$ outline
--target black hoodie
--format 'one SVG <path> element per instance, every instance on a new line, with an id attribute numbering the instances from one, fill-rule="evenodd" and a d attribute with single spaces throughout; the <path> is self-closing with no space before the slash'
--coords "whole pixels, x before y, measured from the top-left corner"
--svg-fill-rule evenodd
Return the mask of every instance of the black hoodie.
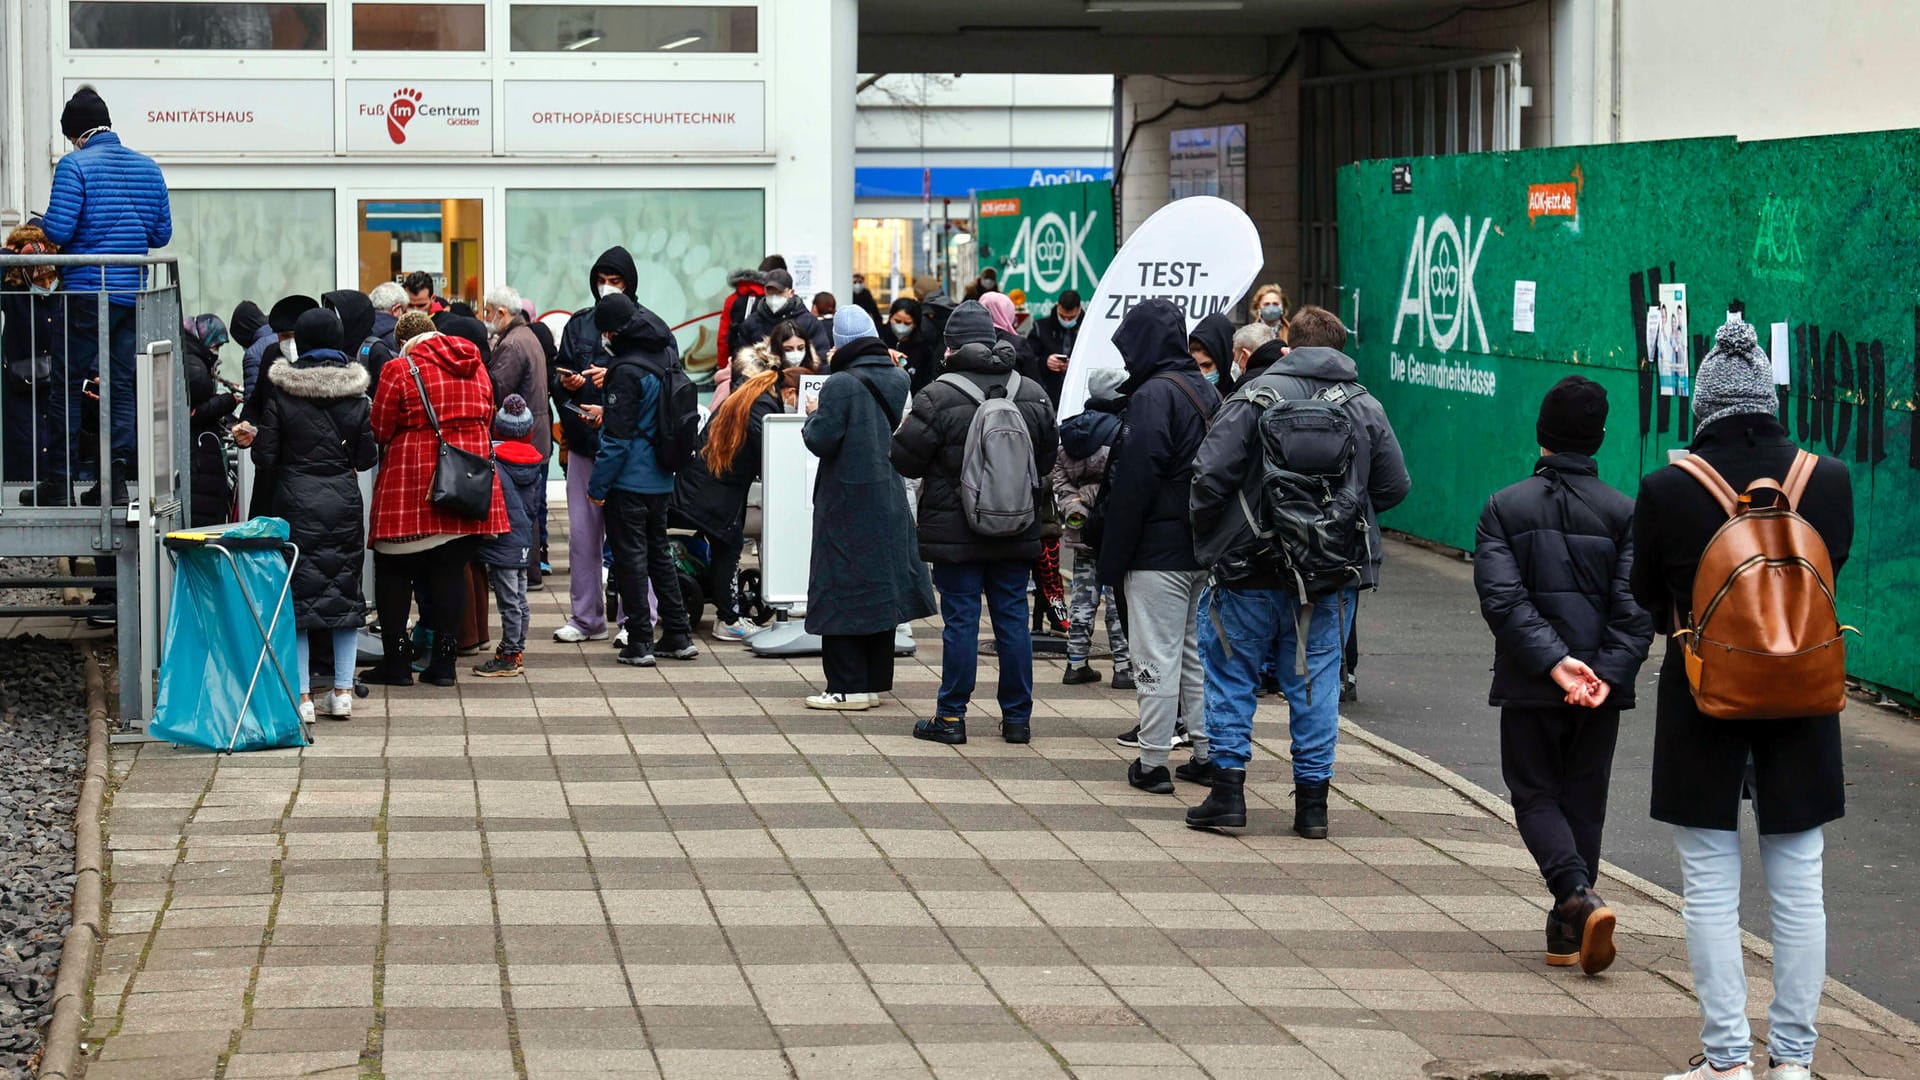
<path id="1" fill-rule="evenodd" d="M 1232 341 L 1236 329 L 1231 320 L 1223 314 L 1216 312 L 1206 316 L 1197 324 L 1189 336 L 1189 346 L 1199 344 L 1213 361 L 1219 376 L 1215 387 L 1230 386 L 1232 382 L 1231 369 L 1234 351 Z"/>
<path id="2" fill-rule="evenodd" d="M 674 477 L 659 467 L 653 443 L 659 420 L 661 381 L 656 372 L 660 367 L 679 363 L 674 336 L 659 316 L 628 298 L 617 294 L 599 300 L 588 320 L 599 334 L 602 326 L 610 327 L 613 353 L 606 360 L 607 373 L 603 394 L 606 407 L 601 434 L 601 445 L 589 487 L 592 497 L 604 499 L 610 490 L 621 490 L 643 494 L 665 494 L 673 491 Z"/>
<path id="3" fill-rule="evenodd" d="M 561 382 L 562 372 L 580 373 L 593 366 L 605 366 L 608 359 L 593 321 L 594 307 L 592 303 L 572 314 L 562 333 L 553 362 L 549 365 L 550 395 L 559 414 L 569 455 L 579 454 L 590 460 L 599 449 L 599 433 L 566 405 L 581 406 L 602 404 L 602 391 L 589 382 L 577 390 L 568 391 Z M 626 284 L 625 294 L 635 300 L 637 268 L 631 256 L 624 247 L 614 246 L 602 253 L 589 268 L 589 296 L 597 300 L 593 280 L 595 274 L 605 272 L 619 275 Z"/>
<path id="4" fill-rule="evenodd" d="M 252 344 L 262 329 L 268 328 L 267 315 L 252 300 L 243 300 L 237 304 L 227 324 L 232 341 L 244 350 Z"/>
<path id="5" fill-rule="evenodd" d="M 1112 338 L 1130 376 L 1121 389 L 1129 400 L 1124 427 L 1111 456 L 1109 492 L 1098 562 L 1100 583 L 1118 587 L 1131 570 L 1198 570 L 1187 510 L 1193 460 L 1219 402 L 1218 392 L 1204 379 L 1190 353 L 1184 315 L 1171 302 L 1153 298 L 1128 311 Z"/>
<path id="6" fill-rule="evenodd" d="M 323 294 L 321 298 L 323 306 L 334 311 L 339 316 L 344 332 L 342 350 L 366 367 L 373 386 L 377 387 L 382 367 L 393 355 L 392 349 L 377 335 L 375 327 L 375 312 L 367 295 L 356 290 L 339 290 Z"/>

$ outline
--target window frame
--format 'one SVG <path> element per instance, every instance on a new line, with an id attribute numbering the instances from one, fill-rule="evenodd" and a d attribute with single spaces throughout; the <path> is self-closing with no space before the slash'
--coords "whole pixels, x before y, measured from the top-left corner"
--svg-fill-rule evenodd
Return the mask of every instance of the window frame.
<path id="1" fill-rule="evenodd" d="M 479 7 L 483 36 L 483 46 L 479 50 L 437 49 L 362 49 L 354 39 L 353 12 L 358 6 L 412 6 L 393 0 L 334 0 L 342 10 L 340 21 L 344 27 L 345 39 L 337 54 L 344 58 L 378 59 L 400 56 L 431 58 L 459 58 L 465 60 L 493 57 L 497 34 L 493 10 L 505 0 L 432 0 L 431 7 Z"/>
<path id="2" fill-rule="evenodd" d="M 323 25 L 327 38 L 326 43 L 319 49 L 212 49 L 175 47 L 161 48 L 107 48 L 75 45 L 72 22 L 75 6 L 80 3 L 121 4 L 131 7 L 150 5 L 161 0 L 59 0 L 54 13 L 58 25 L 54 36 L 65 57 L 91 59 L 122 58 L 153 56 L 168 58 L 197 57 L 214 64 L 252 58 L 271 58 L 281 61 L 330 61 L 340 50 L 334 9 L 347 0 L 163 0 L 178 5 L 209 5 L 221 3 L 281 4 L 289 6 L 312 6 L 321 8 Z"/>
<path id="3" fill-rule="evenodd" d="M 771 4 L 757 0 L 489 0 L 490 6 L 498 9 L 502 47 L 497 55 L 503 59 L 523 63 L 551 62 L 557 59 L 577 57 L 583 60 L 648 58 L 652 60 L 695 63 L 738 62 L 763 59 L 767 55 L 765 15 Z M 512 44 L 512 14 L 515 7 L 680 8 L 738 8 L 755 12 L 755 48 L 751 51 L 705 51 L 684 53 L 659 49 L 645 50 L 572 51 L 566 50 L 516 50 Z"/>

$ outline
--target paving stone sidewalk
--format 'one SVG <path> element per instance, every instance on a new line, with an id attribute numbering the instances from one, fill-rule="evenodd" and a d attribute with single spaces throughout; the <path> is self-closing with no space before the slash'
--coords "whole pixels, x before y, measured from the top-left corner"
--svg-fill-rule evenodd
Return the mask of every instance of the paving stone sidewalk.
<path id="1" fill-rule="evenodd" d="M 1416 1078 L 1431 1058 L 1567 1058 L 1629 1076 L 1658 1075 L 1697 1053 L 1697 1023 L 1678 916 L 1615 882 L 1602 885 L 1622 921 L 1622 962 L 1599 980 L 1541 965 L 1544 906 L 1531 864 L 1510 827 L 1417 770 L 1348 738 L 1341 746 L 1331 842 L 1300 841 L 1287 832 L 1284 707 L 1263 704 L 1255 731 L 1267 753 L 1251 773 L 1252 828 L 1235 837 L 1187 831 L 1180 818 L 1200 789 L 1160 798 L 1129 789 L 1115 735 L 1135 722 L 1132 694 L 1059 684 L 1058 663 L 1039 664 L 1034 744 L 1008 747 L 993 736 L 992 706 L 977 708 L 968 746 L 944 748 L 908 736 L 938 682 L 938 630 L 925 625 L 882 710 L 847 715 L 804 710 L 800 698 L 820 686 L 818 661 L 776 662 L 704 640 L 698 662 L 621 668 L 608 644 L 556 645 L 547 637 L 564 615 L 564 575 L 536 595 L 526 678 L 374 692 L 348 724 L 321 722 L 315 747 L 224 758 L 157 745 L 116 748 L 109 931 L 93 1003 L 91 1080 L 258 1078 L 582 1080 L 589 1077 L 850 1078 Z M 1831 1001 L 1822 1010 L 1822 1076 L 1920 1077 L 1920 1048 Z M 1767 965 L 1754 961 L 1751 1013 L 1765 1014 Z"/>

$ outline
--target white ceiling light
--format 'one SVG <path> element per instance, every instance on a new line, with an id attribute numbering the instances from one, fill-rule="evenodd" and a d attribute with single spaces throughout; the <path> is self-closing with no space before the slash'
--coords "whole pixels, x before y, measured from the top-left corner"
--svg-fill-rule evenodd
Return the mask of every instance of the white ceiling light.
<path id="1" fill-rule="evenodd" d="M 575 40 L 563 46 L 566 51 L 574 51 L 588 47 L 602 40 L 602 34 L 587 32 Z"/>
<path id="2" fill-rule="evenodd" d="M 659 51 L 673 50 L 702 41 L 707 36 L 702 32 L 693 32 L 686 35 L 658 46 Z"/>
<path id="3" fill-rule="evenodd" d="M 1090 14 L 1119 13 L 1177 13 L 1238 12 L 1244 9 L 1243 0 L 1086 0 L 1086 12 Z"/>

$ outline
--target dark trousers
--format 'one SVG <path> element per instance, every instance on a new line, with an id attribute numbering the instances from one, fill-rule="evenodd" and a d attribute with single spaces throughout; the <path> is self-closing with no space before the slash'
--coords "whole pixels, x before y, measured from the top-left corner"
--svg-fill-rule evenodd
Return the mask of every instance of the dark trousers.
<path id="1" fill-rule="evenodd" d="M 421 552 L 398 555 L 375 553 L 375 603 L 384 633 L 403 633 L 412 607 L 416 586 L 420 590 L 422 620 L 438 639 L 457 639 L 467 615 L 470 598 L 468 566 L 478 549 L 479 538 L 464 537 Z"/>
<path id="2" fill-rule="evenodd" d="M 1619 711 L 1606 709 L 1508 707 L 1501 711 L 1501 763 L 1522 838 L 1557 901 L 1596 881 L 1612 764 L 1619 726 Z"/>
<path id="3" fill-rule="evenodd" d="M 667 494 L 640 494 L 617 490 L 610 493 L 604 508 L 607 531 L 614 555 L 613 576 L 617 582 L 630 636 L 653 633 L 644 613 L 648 611 L 647 586 L 650 580 L 657 599 L 661 631 L 665 635 L 690 634 L 690 625 L 667 535 Z"/>
<path id="4" fill-rule="evenodd" d="M 729 536 L 703 534 L 707 538 L 709 549 L 709 568 L 710 598 L 714 606 L 716 624 L 736 622 L 740 617 L 735 586 L 737 574 L 743 548 L 743 537 L 737 534 Z"/>
<path id="5" fill-rule="evenodd" d="M 864 635 L 822 635 L 822 662 L 827 692 L 858 693 L 884 693 L 892 690 L 894 674 L 894 645 L 896 630 Z"/>
<path id="6" fill-rule="evenodd" d="M 135 386 L 135 309 L 130 305 L 124 306 L 108 303 L 108 342 L 110 363 L 106 367 L 106 377 L 110 382 L 110 410 L 111 447 L 114 460 L 130 465 L 135 459 L 138 408 Z M 99 371 L 99 306 L 94 296 L 76 297 L 68 306 L 69 321 L 66 335 L 69 374 L 76 378 Z"/>
<path id="7" fill-rule="evenodd" d="M 1032 710 L 1032 647 L 1026 588 L 1031 564 L 1007 561 L 934 564 L 931 578 L 939 594 L 943 623 L 942 679 L 937 704 L 937 716 L 964 719 L 977 680 L 979 628 L 983 595 L 994 638 L 999 671 L 998 698 L 1003 722 L 1029 723 Z"/>

